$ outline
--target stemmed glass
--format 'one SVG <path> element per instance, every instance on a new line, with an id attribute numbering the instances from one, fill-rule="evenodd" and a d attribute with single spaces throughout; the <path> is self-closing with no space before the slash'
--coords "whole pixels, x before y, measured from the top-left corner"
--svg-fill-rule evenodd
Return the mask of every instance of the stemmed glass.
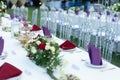
<path id="1" fill-rule="evenodd" d="M 4 60 L 7 56 L 7 52 L 5 51 L 4 46 L 5 45 L 4 42 L 5 42 L 3 38 L 3 36 L 1 36 L 0 39 L 0 60 Z"/>

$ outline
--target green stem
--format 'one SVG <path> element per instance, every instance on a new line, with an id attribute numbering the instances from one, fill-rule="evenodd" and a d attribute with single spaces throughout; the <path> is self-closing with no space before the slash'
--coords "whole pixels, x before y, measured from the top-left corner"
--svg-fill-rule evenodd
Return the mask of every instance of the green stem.
<path id="1" fill-rule="evenodd" d="M 48 69 L 47 72 L 52 79 L 55 80 L 59 80 L 53 75 L 53 71 L 52 71 Z"/>

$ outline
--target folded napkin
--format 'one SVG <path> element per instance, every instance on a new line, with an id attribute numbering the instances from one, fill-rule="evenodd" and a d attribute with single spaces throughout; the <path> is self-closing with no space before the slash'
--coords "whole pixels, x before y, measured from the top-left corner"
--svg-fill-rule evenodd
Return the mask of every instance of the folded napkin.
<path id="1" fill-rule="evenodd" d="M 1 35 L 0 38 L 1 39 L 2 39 Z"/>
<path id="2" fill-rule="evenodd" d="M 24 25 L 24 27 L 28 27 L 28 23 L 22 24 Z"/>
<path id="3" fill-rule="evenodd" d="M 38 26 L 34 24 L 32 27 L 33 28 L 29 31 L 37 31 L 42 29 Z"/>
<path id="4" fill-rule="evenodd" d="M 4 45 L 4 40 L 1 36 L 0 39 L 0 54 L 1 56 L 3 51 Z"/>
<path id="5" fill-rule="evenodd" d="M 64 49 L 62 50 L 67 50 L 75 48 L 77 46 L 75 44 L 68 40 L 65 41 L 65 42 L 60 45 L 60 48 Z"/>
<path id="6" fill-rule="evenodd" d="M 96 45 L 90 44 L 88 46 L 88 50 L 89 56 L 91 63 L 93 62 L 92 59 L 91 54 L 92 56 L 92 50 L 94 50 L 95 46 Z"/>
<path id="7" fill-rule="evenodd" d="M 18 15 L 14 15 L 16 16 L 14 17 L 18 19 L 20 17 Z"/>
<path id="8" fill-rule="evenodd" d="M 42 26 L 43 32 L 45 37 L 46 36 L 50 38 L 52 37 L 50 30 L 46 27 Z"/>
<path id="9" fill-rule="evenodd" d="M 20 19 L 23 21 L 28 21 L 24 18 Z"/>
<path id="10" fill-rule="evenodd" d="M 97 48 L 93 48 L 92 50 L 91 48 L 91 52 L 90 56 L 91 54 L 90 58 L 91 56 L 90 62 L 91 60 L 91 64 L 96 65 L 102 65 L 102 61 L 101 54 L 100 50 Z"/>
<path id="11" fill-rule="evenodd" d="M 4 80 L 10 78 L 19 76 L 19 75 L 23 72 L 14 66 L 6 62 L 0 67 L 0 80 Z"/>
<path id="12" fill-rule="evenodd" d="M 14 20 L 14 14 L 12 13 L 9 14 L 10 16 L 11 21 L 13 18 Z"/>

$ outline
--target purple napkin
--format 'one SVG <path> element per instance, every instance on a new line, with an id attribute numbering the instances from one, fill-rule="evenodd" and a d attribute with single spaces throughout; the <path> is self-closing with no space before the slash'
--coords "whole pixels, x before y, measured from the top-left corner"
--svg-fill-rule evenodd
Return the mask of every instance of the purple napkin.
<path id="1" fill-rule="evenodd" d="M 112 22 L 116 22 L 116 21 L 113 17 Z"/>
<path id="2" fill-rule="evenodd" d="M 46 27 L 42 26 L 43 32 L 45 37 L 46 36 L 50 38 L 52 38 L 52 36 L 49 29 Z"/>
<path id="3" fill-rule="evenodd" d="M 17 18 L 19 18 L 19 16 L 17 15 L 14 16 Z"/>
<path id="4" fill-rule="evenodd" d="M 0 41 L 0 54 L 1 56 L 3 51 L 4 45 L 4 38 L 3 40 L 1 36 Z"/>
<path id="5" fill-rule="evenodd" d="M 26 23 L 25 22 L 24 27 L 28 27 L 28 23 Z"/>
<path id="6" fill-rule="evenodd" d="M 115 13 L 112 19 L 113 22 L 117 22 L 118 20 L 118 15 Z"/>
<path id="7" fill-rule="evenodd" d="M 79 14 L 79 10 L 76 10 L 75 13 L 77 16 Z"/>
<path id="8" fill-rule="evenodd" d="M 22 18 L 22 21 L 28 21 L 24 18 Z"/>
<path id="9" fill-rule="evenodd" d="M 88 45 L 88 51 L 91 64 L 92 62 L 93 64 L 92 57 L 92 50 L 96 49 L 95 48 L 95 45 L 91 44 Z"/>
<path id="10" fill-rule="evenodd" d="M 90 13 L 89 9 L 88 9 L 85 11 L 87 15 L 88 18 L 90 14 Z"/>
<path id="11" fill-rule="evenodd" d="M 100 12 L 98 12 L 98 19 L 100 19 L 102 15 L 102 13 Z"/>
<path id="12" fill-rule="evenodd" d="M 114 14 L 114 17 L 118 17 L 118 14 Z"/>
<path id="13" fill-rule="evenodd" d="M 21 21 L 25 22 L 28 21 L 24 18 L 22 18 Z M 24 25 L 23 23 L 24 27 L 28 27 L 28 23 L 24 23 Z"/>
<path id="14" fill-rule="evenodd" d="M 97 48 L 93 48 L 95 49 L 91 49 L 91 61 L 90 59 L 91 63 L 91 64 L 96 65 L 102 65 L 102 61 L 101 54 L 100 50 Z"/>
<path id="15" fill-rule="evenodd" d="M 110 11 L 106 11 L 107 16 L 109 16 L 110 15 Z"/>
<path id="16" fill-rule="evenodd" d="M 12 13 L 9 14 L 10 16 L 11 21 L 13 18 L 14 20 L 14 14 Z"/>

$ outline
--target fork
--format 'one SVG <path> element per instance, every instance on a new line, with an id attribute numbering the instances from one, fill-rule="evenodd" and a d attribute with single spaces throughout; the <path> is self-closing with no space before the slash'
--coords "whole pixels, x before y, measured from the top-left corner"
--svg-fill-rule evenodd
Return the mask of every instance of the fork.
<path id="1" fill-rule="evenodd" d="M 114 67 L 109 68 L 100 70 L 102 72 L 112 70 L 117 69 Z"/>

